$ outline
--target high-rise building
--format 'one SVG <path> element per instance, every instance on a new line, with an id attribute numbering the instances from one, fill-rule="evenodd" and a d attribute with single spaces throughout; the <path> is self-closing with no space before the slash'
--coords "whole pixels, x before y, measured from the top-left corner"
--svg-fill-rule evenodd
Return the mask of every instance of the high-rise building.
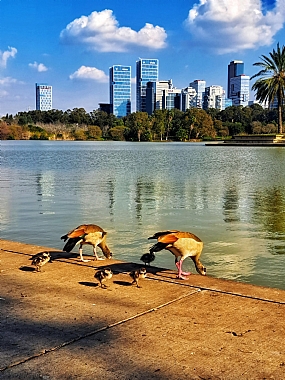
<path id="1" fill-rule="evenodd" d="M 222 86 L 212 85 L 213 86 L 206 87 L 205 90 L 204 101 L 203 108 L 205 109 L 214 108 L 220 110 L 224 110 L 225 108 L 225 92 Z"/>
<path id="2" fill-rule="evenodd" d="M 36 83 L 36 110 L 45 111 L 52 110 L 52 86 L 42 83 Z"/>
<path id="3" fill-rule="evenodd" d="M 241 75 L 244 75 L 244 65 L 243 61 L 235 60 L 233 62 L 232 60 L 228 66 L 228 80 L 227 97 L 230 98 L 231 98 L 231 89 L 230 84 L 231 78 L 237 77 Z"/>
<path id="4" fill-rule="evenodd" d="M 189 109 L 195 106 L 196 102 L 196 98 L 197 94 L 196 90 L 192 87 L 188 87 L 181 90 L 181 97 L 180 110 L 184 112 L 188 109 Z"/>
<path id="5" fill-rule="evenodd" d="M 139 111 L 146 112 L 146 90 L 148 82 L 158 82 L 158 75 L 159 63 L 158 59 L 139 59 L 136 63 L 136 110 Z"/>
<path id="6" fill-rule="evenodd" d="M 246 75 L 242 75 L 231 78 L 230 83 L 230 99 L 232 100 L 232 104 L 233 106 L 237 106 L 241 105 L 244 106 L 248 106 L 249 102 L 250 82 L 250 77 Z"/>
<path id="7" fill-rule="evenodd" d="M 196 90 L 196 96 L 193 100 L 193 106 L 197 108 L 203 108 L 203 102 L 205 93 L 206 81 L 202 80 L 195 80 L 188 85 Z"/>
<path id="8" fill-rule="evenodd" d="M 110 96 L 110 107 L 111 113 L 117 117 L 121 117 L 126 116 L 131 113 L 131 67 L 129 66 L 115 65 L 109 68 L 109 74 Z"/>
<path id="9" fill-rule="evenodd" d="M 169 110 L 176 108 L 180 109 L 180 102 L 181 90 L 174 87 L 171 79 L 166 81 L 148 82 L 146 90 L 146 112 L 151 115 L 154 110 L 168 109 Z"/>

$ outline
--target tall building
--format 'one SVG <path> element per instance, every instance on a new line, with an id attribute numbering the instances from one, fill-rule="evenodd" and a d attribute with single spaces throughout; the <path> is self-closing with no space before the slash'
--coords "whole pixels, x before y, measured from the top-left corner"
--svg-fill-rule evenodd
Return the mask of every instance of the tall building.
<path id="1" fill-rule="evenodd" d="M 244 75 L 244 65 L 243 61 L 235 60 L 236 61 L 231 61 L 229 65 L 228 66 L 228 83 L 227 94 L 227 98 L 231 98 L 231 89 L 230 84 L 231 78 L 237 77 L 241 75 Z"/>
<path id="2" fill-rule="evenodd" d="M 196 90 L 196 96 L 193 100 L 193 106 L 197 108 L 203 108 L 203 102 L 205 93 L 206 81 L 202 80 L 195 80 L 188 85 Z"/>
<path id="3" fill-rule="evenodd" d="M 205 109 L 214 108 L 220 110 L 224 110 L 225 108 L 225 92 L 222 86 L 212 85 L 213 86 L 206 87 L 205 90 L 204 101 L 203 108 Z"/>
<path id="4" fill-rule="evenodd" d="M 166 109 L 170 110 L 176 108 L 180 109 L 180 104 L 181 90 L 174 87 L 171 79 L 166 81 L 148 82 L 146 89 L 146 111 L 150 116 L 154 110 L 162 109 Z"/>
<path id="5" fill-rule="evenodd" d="M 196 102 L 196 98 L 197 94 L 196 90 L 192 87 L 188 87 L 181 90 L 181 97 L 180 110 L 184 112 L 188 109 L 189 109 L 195 106 Z"/>
<path id="6" fill-rule="evenodd" d="M 232 100 L 232 104 L 233 106 L 237 106 L 241 105 L 244 106 L 248 106 L 249 102 L 250 84 L 250 77 L 246 75 L 242 75 L 235 77 L 231 78 L 230 83 L 230 99 Z"/>
<path id="7" fill-rule="evenodd" d="M 52 110 L 52 86 L 42 83 L 36 83 L 36 110 L 45 111 Z"/>
<path id="8" fill-rule="evenodd" d="M 110 96 L 110 109 L 111 113 L 117 117 L 121 117 L 126 116 L 131 113 L 131 67 L 129 66 L 115 65 L 109 68 L 109 74 Z"/>
<path id="9" fill-rule="evenodd" d="M 148 82 L 158 82 L 158 77 L 159 63 L 158 59 L 139 59 L 136 63 L 136 110 L 139 111 L 146 112 L 146 90 Z"/>

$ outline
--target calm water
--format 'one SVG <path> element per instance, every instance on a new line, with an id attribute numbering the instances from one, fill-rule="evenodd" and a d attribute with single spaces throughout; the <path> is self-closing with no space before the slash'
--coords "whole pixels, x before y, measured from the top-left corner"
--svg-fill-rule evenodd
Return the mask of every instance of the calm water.
<path id="1" fill-rule="evenodd" d="M 141 254 L 147 252 L 151 244 L 147 239 L 156 231 L 166 229 L 178 229 L 190 231 L 198 235 L 205 243 L 201 258 L 210 276 L 235 280 L 285 289 L 284 273 L 285 261 L 285 148 L 207 147 L 203 144 L 171 143 L 76 142 L 26 141 L 2 141 L 0 149 L 1 170 L 0 187 L 0 225 L 2 238 L 61 249 L 63 244 L 59 237 L 81 223 L 97 223 L 109 232 L 109 244 L 116 258 L 128 261 L 140 262 Z M 162 251 L 158 255 L 154 264 L 175 269 L 173 256 L 168 251 Z M 194 271 L 192 260 L 186 259 L 184 268 Z"/>

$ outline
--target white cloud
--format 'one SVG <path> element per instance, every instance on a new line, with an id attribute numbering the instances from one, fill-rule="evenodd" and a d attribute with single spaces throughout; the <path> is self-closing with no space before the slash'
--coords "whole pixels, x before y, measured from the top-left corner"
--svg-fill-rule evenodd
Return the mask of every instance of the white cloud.
<path id="1" fill-rule="evenodd" d="M 13 47 L 8 47 L 8 50 L 7 50 L 3 52 L 0 49 L 0 66 L 4 67 L 4 69 L 7 65 L 7 62 L 9 58 L 14 58 L 17 52 L 17 49 Z"/>
<path id="2" fill-rule="evenodd" d="M 36 69 L 39 72 L 44 72 L 48 70 L 48 68 L 42 63 L 37 63 L 36 61 L 33 63 L 29 63 L 29 67 Z"/>
<path id="3" fill-rule="evenodd" d="M 147 23 L 146 23 L 144 27 L 137 32 L 128 27 L 120 27 L 118 22 L 113 14 L 112 10 L 107 9 L 100 12 L 93 11 L 89 16 L 82 16 L 68 24 L 66 28 L 60 33 L 61 40 L 67 43 L 78 43 L 85 44 L 90 48 L 102 52 L 124 52 L 135 46 L 144 47 L 151 49 L 161 49 L 166 47 L 166 42 L 167 35 L 164 28 Z"/>
<path id="4" fill-rule="evenodd" d="M 6 97 L 8 94 L 8 92 L 4 90 L 0 89 L 0 97 Z"/>
<path id="5" fill-rule="evenodd" d="M 191 32 L 193 37 L 193 41 L 200 44 L 211 48 L 220 54 L 228 53 L 248 49 L 254 49 L 263 46 L 267 46 L 273 43 L 273 37 L 282 28 L 285 21 L 285 5 L 284 0 L 277 0 L 275 8 L 263 14 L 262 0 L 244 0 L 240 1 L 226 0 L 199 0 L 200 2 L 194 5 L 190 11 L 187 19 L 185 23 Z"/>
<path id="6" fill-rule="evenodd" d="M 104 72 L 104 71 L 98 69 L 94 67 L 81 66 L 79 69 L 69 76 L 70 79 L 89 79 L 94 80 L 98 82 L 105 83 L 107 83 L 109 78 Z"/>
<path id="7" fill-rule="evenodd" d="M 7 77 L 3 77 L 5 78 L 0 78 L 0 85 L 8 85 L 12 84 L 17 83 L 17 80 L 15 78 Z"/>

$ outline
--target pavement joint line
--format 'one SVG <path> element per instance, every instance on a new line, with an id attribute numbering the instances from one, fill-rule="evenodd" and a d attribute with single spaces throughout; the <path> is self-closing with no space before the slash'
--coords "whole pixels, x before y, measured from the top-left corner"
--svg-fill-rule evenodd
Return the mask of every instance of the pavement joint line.
<path id="1" fill-rule="evenodd" d="M 245 298 L 260 301 L 277 304 L 284 305 L 285 305 L 285 301 L 277 301 L 270 299 L 263 298 L 255 296 L 245 295 L 240 293 L 230 292 L 214 288 L 209 288 L 201 286 L 197 286 L 185 283 L 183 283 L 171 280 L 152 277 L 147 276 L 146 279 L 164 282 L 170 283 L 182 286 L 194 288 L 198 289 L 198 291 L 206 290 L 207 291 L 215 292 L 228 295 Z"/>
<path id="2" fill-rule="evenodd" d="M 53 352 L 84 339 L 120 325 L 145 315 L 158 310 L 171 304 L 198 293 L 202 290 L 201 289 L 197 289 L 180 296 L 174 299 L 152 308 L 136 314 L 132 316 L 122 320 L 113 323 L 93 331 L 91 331 L 85 334 L 72 339 L 66 342 L 61 343 L 61 344 L 54 347 L 48 349 L 44 349 L 40 352 L 29 357 L 21 360 L 17 362 L 12 363 L 4 367 L 0 368 L 0 372 L 3 372 L 9 369 L 25 363 L 29 361 L 37 358 L 47 354 Z"/>

